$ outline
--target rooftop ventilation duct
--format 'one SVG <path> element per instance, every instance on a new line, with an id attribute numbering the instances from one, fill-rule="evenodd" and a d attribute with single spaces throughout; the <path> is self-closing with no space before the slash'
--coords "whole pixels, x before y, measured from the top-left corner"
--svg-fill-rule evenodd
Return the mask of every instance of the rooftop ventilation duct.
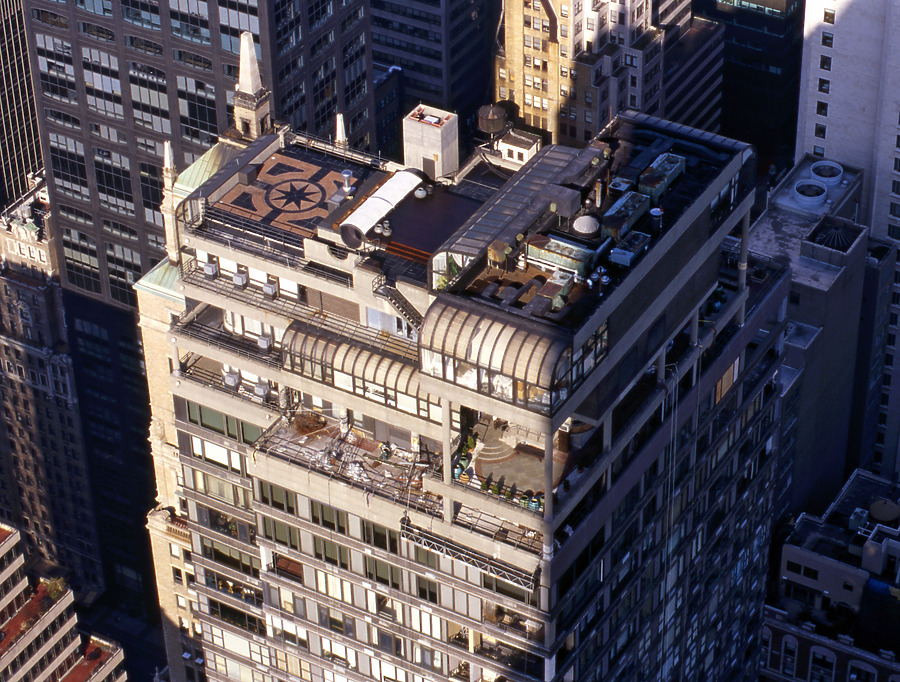
<path id="1" fill-rule="evenodd" d="M 798 205 L 804 208 L 810 209 L 814 209 L 823 205 L 827 197 L 827 188 L 825 184 L 819 180 L 809 179 L 803 179 L 795 183 L 793 190 L 794 198 Z"/>
<path id="2" fill-rule="evenodd" d="M 341 239 L 348 248 L 357 249 L 366 241 L 366 236 L 372 228 L 380 222 L 404 199 L 422 183 L 422 179 L 412 171 L 404 170 L 395 173 L 369 197 L 363 200 L 359 206 L 340 224 Z"/>
<path id="3" fill-rule="evenodd" d="M 821 182 L 827 186 L 835 186 L 840 184 L 844 172 L 841 164 L 826 160 L 822 160 L 812 164 L 810 170 L 810 177 Z"/>

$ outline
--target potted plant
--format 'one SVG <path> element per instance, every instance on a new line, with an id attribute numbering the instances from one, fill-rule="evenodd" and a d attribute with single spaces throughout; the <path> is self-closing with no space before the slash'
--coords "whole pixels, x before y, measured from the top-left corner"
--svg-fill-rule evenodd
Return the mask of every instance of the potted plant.
<path id="1" fill-rule="evenodd" d="M 490 489 L 491 493 L 496 495 L 499 494 L 499 486 L 497 482 L 495 481 L 490 484 Z"/>

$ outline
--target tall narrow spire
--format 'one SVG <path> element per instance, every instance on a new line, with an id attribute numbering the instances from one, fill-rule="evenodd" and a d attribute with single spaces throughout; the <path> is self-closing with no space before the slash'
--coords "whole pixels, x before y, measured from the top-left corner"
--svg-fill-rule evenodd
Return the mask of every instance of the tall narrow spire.
<path id="1" fill-rule="evenodd" d="M 240 56 L 239 79 L 237 87 L 237 91 L 255 97 L 262 87 L 255 46 L 252 33 L 246 31 L 241 34 L 240 45 Z"/>
<path id="2" fill-rule="evenodd" d="M 343 115 L 342 113 L 336 113 L 336 130 L 335 143 L 340 146 L 346 146 L 348 143 Z"/>
<path id="3" fill-rule="evenodd" d="M 178 263 L 179 257 L 179 240 L 177 230 L 175 214 L 175 199 L 174 188 L 177 172 L 175 165 L 173 149 L 170 141 L 166 140 L 164 144 L 163 163 L 163 171 L 162 175 L 163 183 L 162 201 L 160 208 L 163 218 L 166 241 L 166 250 L 170 263 L 174 265 Z"/>
<path id="4" fill-rule="evenodd" d="M 164 143 L 164 152 L 163 159 L 164 157 L 163 168 L 166 170 L 175 170 L 174 155 L 171 143 L 168 139 Z"/>
<path id="5" fill-rule="evenodd" d="M 244 140 L 253 140 L 262 135 L 270 133 L 272 128 L 270 94 L 262 85 L 253 34 L 248 31 L 241 34 L 239 76 L 234 98 L 234 127 Z"/>

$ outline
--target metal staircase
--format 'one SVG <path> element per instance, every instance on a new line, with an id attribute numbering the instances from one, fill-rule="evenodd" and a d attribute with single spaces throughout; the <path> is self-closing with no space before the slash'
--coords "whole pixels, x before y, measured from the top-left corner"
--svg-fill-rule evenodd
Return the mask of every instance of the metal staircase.
<path id="1" fill-rule="evenodd" d="M 385 299 L 391 303 L 407 322 L 417 329 L 421 329 L 423 317 L 408 300 L 396 287 L 395 282 L 388 279 L 385 275 L 380 275 L 373 283 L 373 293 L 378 296 Z"/>

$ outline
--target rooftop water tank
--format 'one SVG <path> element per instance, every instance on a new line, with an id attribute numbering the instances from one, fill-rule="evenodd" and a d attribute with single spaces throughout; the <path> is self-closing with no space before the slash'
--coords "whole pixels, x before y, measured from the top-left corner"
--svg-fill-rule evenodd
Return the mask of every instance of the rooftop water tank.
<path id="1" fill-rule="evenodd" d="M 502 131 L 506 124 L 506 113 L 503 107 L 496 104 L 480 106 L 477 114 L 478 118 L 478 129 L 481 131 L 490 135 L 494 135 Z"/>

